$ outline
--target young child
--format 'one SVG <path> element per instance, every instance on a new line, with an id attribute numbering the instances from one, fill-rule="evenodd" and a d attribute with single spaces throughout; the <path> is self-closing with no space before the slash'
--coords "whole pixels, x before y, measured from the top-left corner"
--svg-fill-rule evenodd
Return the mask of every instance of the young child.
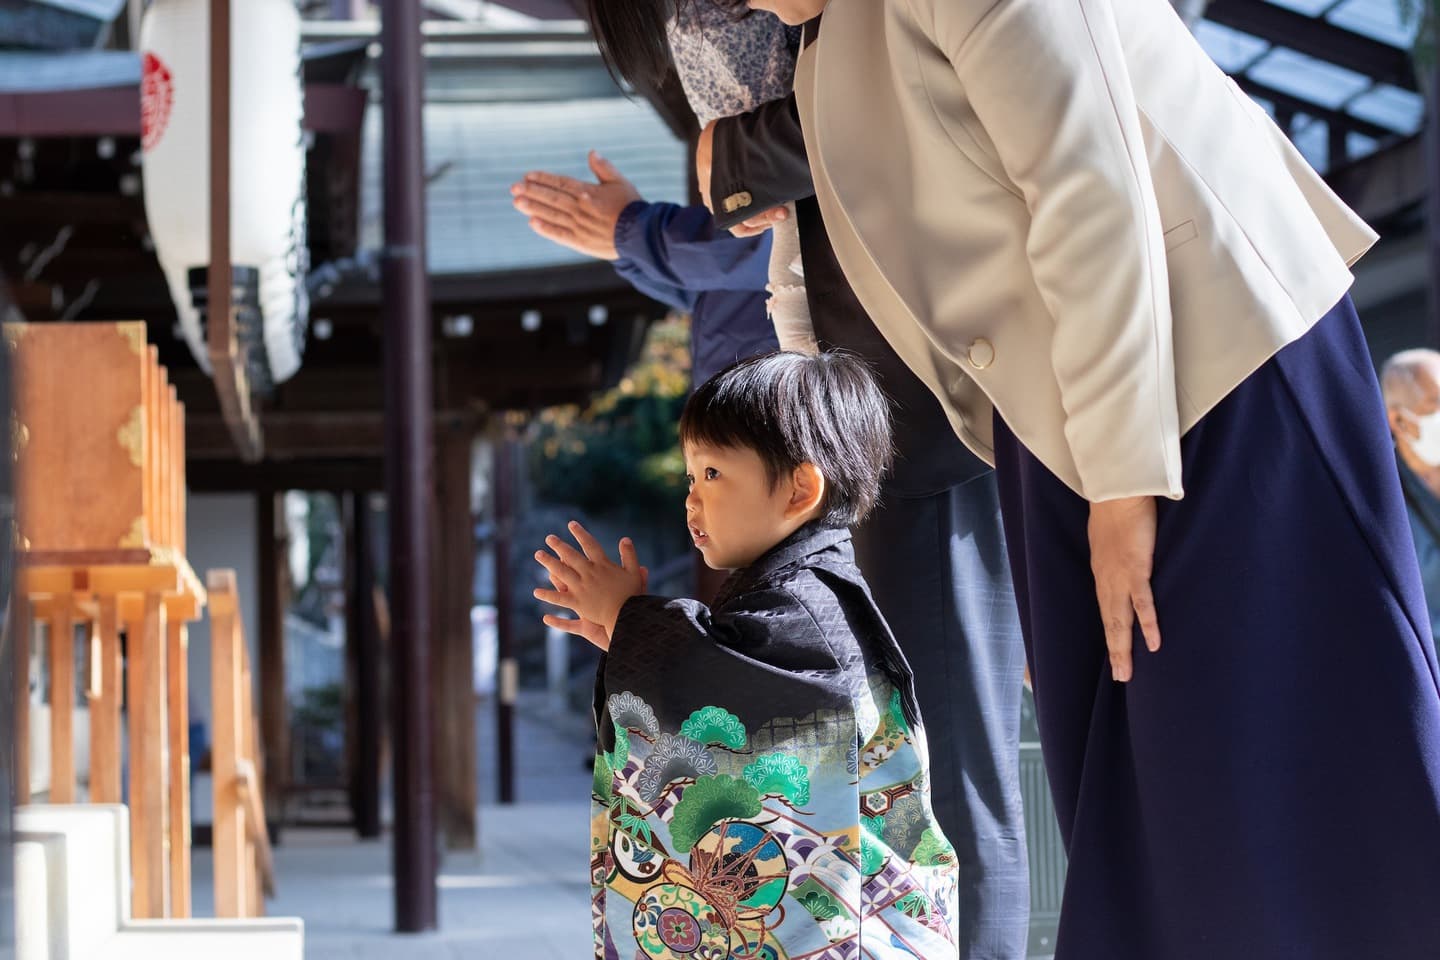
<path id="1" fill-rule="evenodd" d="M 595 709 L 601 749 L 595 765 L 591 860 L 595 953 L 598 960 L 856 960 L 953 960 L 957 870 L 953 851 L 931 814 L 927 751 L 913 692 L 913 676 L 853 561 L 849 529 L 872 510 L 891 449 L 887 402 L 864 364 L 845 355 L 778 353 L 738 363 L 699 387 L 684 410 L 680 431 L 690 490 L 685 509 L 691 536 L 710 567 L 733 571 L 713 606 L 643 595 L 647 577 L 629 540 L 621 541 L 617 565 L 578 523 L 569 525 L 579 549 L 552 535 L 537 555 L 555 586 L 535 596 L 575 612 L 577 619 L 546 616 L 545 623 L 586 638 L 606 652 L 598 672 Z"/>

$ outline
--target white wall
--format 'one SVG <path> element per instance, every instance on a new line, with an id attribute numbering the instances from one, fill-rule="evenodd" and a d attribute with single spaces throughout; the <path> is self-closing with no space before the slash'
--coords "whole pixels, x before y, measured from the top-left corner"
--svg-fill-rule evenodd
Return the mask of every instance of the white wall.
<path id="1" fill-rule="evenodd" d="M 253 669 L 258 677 L 257 631 L 259 620 L 258 505 L 255 494 L 201 494 L 190 496 L 188 503 L 187 536 L 188 559 L 203 583 L 209 569 L 233 568 L 236 572 L 240 604 Z M 189 658 L 192 719 L 204 719 L 207 729 L 207 739 L 212 736 L 210 676 L 211 659 L 208 617 L 190 625 L 190 654 Z"/>

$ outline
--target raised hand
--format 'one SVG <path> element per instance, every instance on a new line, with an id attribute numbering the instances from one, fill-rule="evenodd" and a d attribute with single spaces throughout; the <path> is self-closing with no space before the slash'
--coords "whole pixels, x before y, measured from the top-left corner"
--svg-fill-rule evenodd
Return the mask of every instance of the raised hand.
<path id="1" fill-rule="evenodd" d="M 615 230 L 621 214 L 630 203 L 643 199 L 636 188 L 611 163 L 592 150 L 587 160 L 597 182 L 592 183 L 545 171 L 532 171 L 511 188 L 513 206 L 529 219 L 529 225 L 540 236 L 585 255 L 613 261 L 619 257 L 615 244 Z"/>
<path id="2" fill-rule="evenodd" d="M 537 551 L 534 558 L 547 570 L 553 589 L 536 589 L 533 594 L 540 600 L 571 610 L 579 619 L 573 620 L 547 614 L 543 621 L 548 625 L 585 638 L 602 649 L 608 649 L 615 622 L 626 600 L 645 591 L 648 584 L 648 570 L 639 563 L 633 542 L 627 538 L 619 543 L 620 564 L 611 561 L 597 540 L 577 522 L 571 522 L 568 528 L 578 545 L 578 550 L 557 536 L 547 537 L 546 543 L 552 552 Z"/>

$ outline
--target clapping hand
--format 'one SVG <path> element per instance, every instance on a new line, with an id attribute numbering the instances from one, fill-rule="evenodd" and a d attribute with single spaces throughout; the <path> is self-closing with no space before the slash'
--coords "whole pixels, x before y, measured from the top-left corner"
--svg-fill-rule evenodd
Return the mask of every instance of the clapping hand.
<path id="1" fill-rule="evenodd" d="M 624 604 L 630 597 L 644 593 L 648 584 L 648 569 L 640 565 L 633 542 L 627 538 L 619 542 L 620 564 L 611 561 L 598 541 L 577 522 L 571 522 L 568 527 L 580 550 L 553 534 L 546 538 L 546 544 L 552 552 L 536 551 L 535 558 L 546 570 L 554 589 L 536 589 L 533 596 L 545 602 L 568 609 L 577 615 L 575 619 L 546 614 L 543 620 L 546 625 L 584 638 L 602 650 L 608 650 L 615 623 Z"/>
<path id="2" fill-rule="evenodd" d="M 615 243 L 615 232 L 621 214 L 629 204 L 642 199 L 637 189 L 606 159 L 593 150 L 589 155 L 589 166 L 597 181 L 592 183 L 545 171 L 532 171 L 511 188 L 514 207 L 529 219 L 529 225 L 538 235 L 580 253 L 601 259 L 614 260 L 619 256 Z"/>

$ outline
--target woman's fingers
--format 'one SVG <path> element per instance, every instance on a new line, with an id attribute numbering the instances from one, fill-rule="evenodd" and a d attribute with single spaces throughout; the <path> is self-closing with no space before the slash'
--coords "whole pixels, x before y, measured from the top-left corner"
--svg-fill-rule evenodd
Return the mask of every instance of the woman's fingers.
<path id="1" fill-rule="evenodd" d="M 1131 587 L 1131 598 L 1137 620 L 1141 628 L 1147 648 L 1150 652 L 1159 651 L 1161 644 L 1160 629 L 1151 586 L 1148 578 L 1141 578 Z"/>
<path id="2" fill-rule="evenodd" d="M 1119 682 L 1128 682 L 1133 675 L 1132 650 L 1132 630 L 1134 622 L 1134 613 L 1128 590 L 1118 588 L 1108 577 L 1105 585 L 1098 588 L 1098 595 L 1113 679 Z"/>

